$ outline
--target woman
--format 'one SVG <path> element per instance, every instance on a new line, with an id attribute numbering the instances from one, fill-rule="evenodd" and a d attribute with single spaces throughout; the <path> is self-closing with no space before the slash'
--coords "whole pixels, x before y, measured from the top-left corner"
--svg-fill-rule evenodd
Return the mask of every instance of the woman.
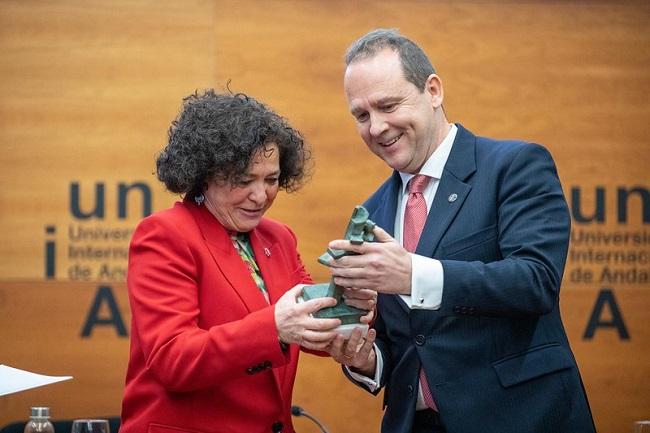
<path id="1" fill-rule="evenodd" d="M 303 283 L 312 283 L 297 253 L 295 234 L 286 226 L 263 217 L 280 189 L 295 191 L 303 182 L 308 155 L 300 134 L 267 107 L 245 94 L 224 95 L 209 91 L 186 97 L 182 111 L 169 130 L 169 142 L 157 159 L 157 176 L 169 190 L 185 197 L 172 208 L 144 218 L 134 233 L 129 252 L 128 286 L 132 315 L 131 347 L 123 404 L 121 433 L 204 432 L 293 432 L 290 414 L 291 397 L 300 345 L 313 350 L 323 350 L 335 337 L 339 319 L 315 319 L 309 314 L 335 302 L 331 297 L 296 303 Z M 366 308 L 375 301 L 357 299 L 348 303 Z"/>

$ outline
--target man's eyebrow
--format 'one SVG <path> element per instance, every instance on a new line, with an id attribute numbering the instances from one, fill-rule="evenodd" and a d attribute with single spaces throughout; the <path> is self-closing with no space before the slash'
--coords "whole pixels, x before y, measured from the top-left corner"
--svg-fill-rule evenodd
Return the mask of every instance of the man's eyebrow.
<path id="1" fill-rule="evenodd" d="M 391 103 L 398 102 L 403 98 L 399 96 L 385 96 L 387 97 L 383 97 L 376 101 L 376 105 L 383 105 L 387 103 Z"/>
<path id="2" fill-rule="evenodd" d="M 391 96 L 385 96 L 380 98 L 375 101 L 371 102 L 371 106 L 377 106 L 379 107 L 383 105 L 397 103 L 405 99 L 401 96 L 397 95 L 393 95 Z M 359 106 L 355 106 L 350 108 L 350 113 L 354 116 L 367 112 L 364 108 Z"/>
<path id="3" fill-rule="evenodd" d="M 353 107 L 355 108 L 350 109 L 350 113 L 353 115 L 357 115 L 363 112 L 364 110 L 362 108 L 358 107 Z"/>

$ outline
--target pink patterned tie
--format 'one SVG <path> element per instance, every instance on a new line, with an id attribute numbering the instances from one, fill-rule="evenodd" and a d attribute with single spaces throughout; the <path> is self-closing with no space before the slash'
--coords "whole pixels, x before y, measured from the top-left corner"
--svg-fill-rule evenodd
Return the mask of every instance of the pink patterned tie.
<path id="1" fill-rule="evenodd" d="M 403 235 L 403 245 L 406 250 L 410 252 L 415 252 L 417 245 L 427 217 L 427 206 L 423 194 L 422 194 L 429 181 L 430 177 L 423 175 L 416 175 L 408 182 L 408 189 L 409 193 L 404 216 Z"/>
<path id="2" fill-rule="evenodd" d="M 409 193 L 404 216 L 403 235 L 403 246 L 407 251 L 412 252 L 416 250 L 427 216 L 427 207 L 423 192 L 431 178 L 424 175 L 416 175 L 409 181 L 408 188 Z M 424 400 L 427 407 L 437 411 L 437 408 L 429 388 L 423 367 L 419 372 L 419 378 Z"/>

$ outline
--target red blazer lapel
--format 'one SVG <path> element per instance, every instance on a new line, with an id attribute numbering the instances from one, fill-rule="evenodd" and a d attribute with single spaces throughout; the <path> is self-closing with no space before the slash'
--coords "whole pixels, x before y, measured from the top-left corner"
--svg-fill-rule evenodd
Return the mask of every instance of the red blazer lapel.
<path id="1" fill-rule="evenodd" d="M 247 267 L 237 252 L 227 231 L 205 207 L 200 207 L 186 201 L 186 204 L 193 215 L 205 240 L 208 248 L 216 265 L 244 303 L 249 311 L 256 311 L 268 306 L 264 296 L 253 280 Z"/>
<path id="2" fill-rule="evenodd" d="M 282 253 L 279 249 L 277 240 L 263 235 L 257 230 L 254 230 L 249 233 L 251 245 L 254 253 L 255 258 L 265 283 L 269 296 L 270 301 L 273 305 L 290 287 L 286 287 L 286 278 L 279 278 L 278 271 L 287 267 L 284 262 Z"/>
<path id="3" fill-rule="evenodd" d="M 236 250 L 228 233 L 207 209 L 188 203 L 188 207 L 196 220 L 215 263 L 250 311 L 255 311 L 268 307 L 266 300 L 251 276 L 247 267 Z M 278 278 L 278 270 L 284 269 L 286 265 L 283 261 L 283 255 L 274 239 L 260 235 L 257 230 L 252 230 L 249 235 L 255 258 L 264 279 L 271 304 L 275 303 L 289 287 L 282 287 L 283 278 Z M 273 368 L 272 371 L 278 398 L 283 399 L 282 389 L 283 377 L 285 368 Z"/>
<path id="4" fill-rule="evenodd" d="M 279 270 L 285 269 L 286 265 L 283 261 L 283 256 L 276 239 L 264 235 L 258 230 L 254 228 L 249 234 L 251 244 L 255 258 L 265 283 L 271 304 L 273 304 L 291 287 L 283 287 L 283 282 L 286 286 L 286 278 L 282 279 L 278 274 Z M 273 368 L 272 371 L 279 397 L 282 398 L 282 384 L 284 380 L 285 368 Z"/>

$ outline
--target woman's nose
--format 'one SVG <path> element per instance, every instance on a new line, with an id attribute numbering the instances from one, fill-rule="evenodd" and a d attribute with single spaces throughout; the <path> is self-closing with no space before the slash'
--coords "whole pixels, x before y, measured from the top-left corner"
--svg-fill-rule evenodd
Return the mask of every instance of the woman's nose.
<path id="1" fill-rule="evenodd" d="M 252 184 L 252 187 L 249 196 L 251 200 L 258 204 L 264 203 L 267 198 L 267 194 L 265 186 L 262 182 Z"/>

